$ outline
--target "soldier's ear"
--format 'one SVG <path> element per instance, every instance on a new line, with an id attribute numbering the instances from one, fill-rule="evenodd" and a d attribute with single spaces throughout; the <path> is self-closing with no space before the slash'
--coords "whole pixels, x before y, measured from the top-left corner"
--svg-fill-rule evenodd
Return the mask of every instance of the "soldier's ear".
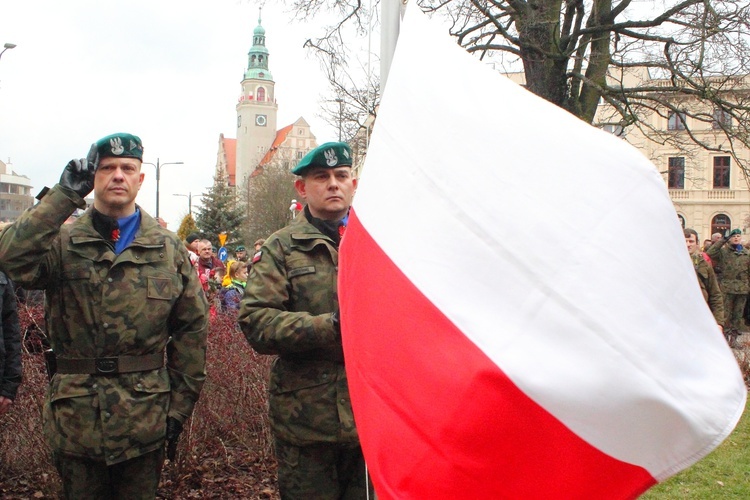
<path id="1" fill-rule="evenodd" d="M 306 187 L 304 178 L 297 178 L 295 181 L 294 186 L 296 190 L 301 198 L 306 199 Z"/>

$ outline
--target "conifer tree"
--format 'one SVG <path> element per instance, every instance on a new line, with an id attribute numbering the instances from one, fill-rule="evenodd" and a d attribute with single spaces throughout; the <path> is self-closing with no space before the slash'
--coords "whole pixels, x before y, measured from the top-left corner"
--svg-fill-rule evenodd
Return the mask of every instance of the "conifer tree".
<path id="1" fill-rule="evenodd" d="M 202 205 L 195 209 L 196 215 L 196 225 L 203 236 L 210 240 L 215 247 L 219 247 L 218 235 L 222 232 L 228 233 L 227 245 L 234 245 L 238 240 L 245 217 L 245 210 L 238 204 L 233 191 L 228 183 L 226 173 L 221 170 L 214 178 L 214 183 L 202 197 Z"/>

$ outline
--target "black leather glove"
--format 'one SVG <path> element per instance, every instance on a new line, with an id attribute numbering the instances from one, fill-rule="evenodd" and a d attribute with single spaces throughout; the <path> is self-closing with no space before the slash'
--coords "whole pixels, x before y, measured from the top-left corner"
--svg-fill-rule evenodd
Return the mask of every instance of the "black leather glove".
<path id="1" fill-rule="evenodd" d="M 71 160 L 66 166 L 60 178 L 59 184 L 64 187 L 71 189 L 84 199 L 93 189 L 94 185 L 94 176 L 99 160 L 99 156 L 96 144 L 92 144 L 89 152 L 87 158 L 77 159 Z"/>
<path id="2" fill-rule="evenodd" d="M 166 428 L 166 438 L 167 448 L 166 452 L 167 458 L 171 461 L 175 460 L 178 439 L 183 429 L 182 423 L 172 417 L 167 417 Z"/>

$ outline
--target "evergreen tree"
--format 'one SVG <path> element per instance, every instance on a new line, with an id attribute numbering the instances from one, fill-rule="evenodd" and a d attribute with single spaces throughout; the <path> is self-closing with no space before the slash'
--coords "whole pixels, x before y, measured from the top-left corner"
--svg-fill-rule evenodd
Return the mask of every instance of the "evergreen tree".
<path id="1" fill-rule="evenodd" d="M 219 172 L 214 178 L 213 186 L 202 196 L 202 205 L 196 209 L 196 224 L 202 235 L 211 241 L 215 248 L 219 247 L 218 235 L 222 232 L 226 232 L 228 236 L 227 244 L 232 245 L 238 240 L 245 217 L 245 211 L 237 202 L 233 191 L 228 184 L 226 172 Z"/>

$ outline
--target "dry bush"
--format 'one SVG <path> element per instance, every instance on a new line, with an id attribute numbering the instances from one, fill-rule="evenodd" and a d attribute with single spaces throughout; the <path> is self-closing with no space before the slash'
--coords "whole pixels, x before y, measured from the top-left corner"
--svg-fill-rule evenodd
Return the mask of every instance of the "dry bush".
<path id="1" fill-rule="evenodd" d="M 235 315 L 218 313 L 211 319 L 207 357 L 207 379 L 192 418 L 186 424 L 181 438 L 175 463 L 166 467 L 162 479 L 163 486 L 172 492 L 190 493 L 186 488 L 202 491 L 229 487 L 236 493 L 247 492 L 247 487 L 254 484 L 262 489 L 275 489 L 275 460 L 272 448 L 272 438 L 268 417 L 267 382 L 271 358 L 259 355 L 250 348 L 237 326 Z M 226 483 L 233 481 L 239 484 L 218 486 L 217 482 Z"/>
<path id="2" fill-rule="evenodd" d="M 275 490 L 275 461 L 272 451 L 272 441 L 268 419 L 266 386 L 271 357 L 258 355 L 251 349 L 237 327 L 235 317 L 217 313 L 210 322 L 207 356 L 207 379 L 192 419 L 187 422 L 179 443 L 177 459 L 165 467 L 158 496 L 165 498 L 226 498 L 234 496 L 248 498 L 277 498 Z M 0 418 L 0 498 L 57 498 L 60 492 L 60 483 L 43 438 L 41 416 L 45 392 L 48 385 L 41 348 L 45 339 L 43 331 L 43 310 L 41 306 L 23 307 L 19 311 L 23 331 L 28 331 L 24 355 L 24 379 L 17 398 L 8 413 Z"/>
<path id="3" fill-rule="evenodd" d="M 23 353 L 23 381 L 16 398 L 8 413 L 0 418 L 0 486 L 0 497 L 7 498 L 15 497 L 4 489 L 13 485 L 33 494 L 39 492 L 46 498 L 54 498 L 60 486 L 57 474 L 51 461 L 49 450 L 43 438 L 41 419 L 41 415 L 47 383 L 47 379 L 42 354 Z"/>

